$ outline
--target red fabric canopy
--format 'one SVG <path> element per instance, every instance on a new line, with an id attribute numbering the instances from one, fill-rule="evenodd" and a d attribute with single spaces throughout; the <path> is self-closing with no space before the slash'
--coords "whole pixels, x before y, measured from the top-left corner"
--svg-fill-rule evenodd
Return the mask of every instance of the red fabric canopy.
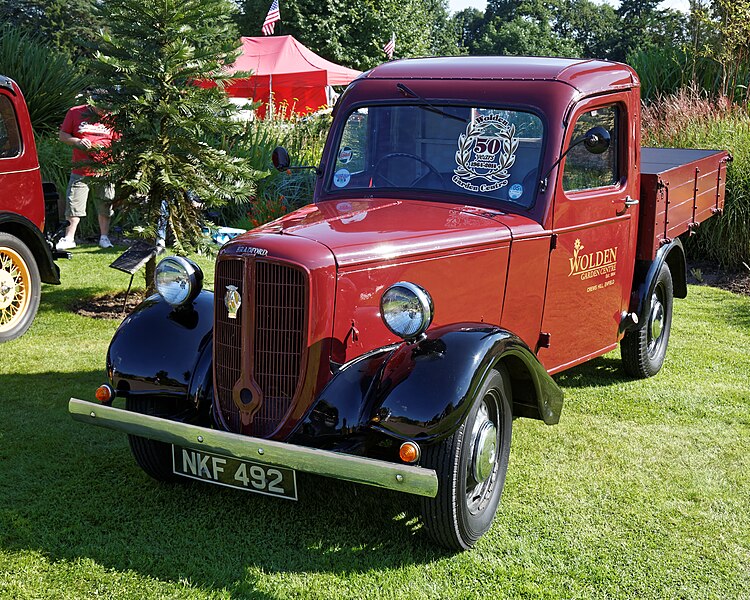
<path id="1" fill-rule="evenodd" d="M 252 71 L 252 77 L 234 82 L 226 88 L 229 96 L 249 98 L 264 103 L 256 113 L 263 118 L 272 91 L 274 111 L 278 115 L 283 109 L 285 115 L 310 113 L 327 104 L 325 86 L 336 85 L 347 85 L 362 72 L 335 64 L 317 55 L 291 36 L 269 36 L 265 37 L 242 37 L 242 54 L 228 70 L 232 73 L 240 71 Z"/>

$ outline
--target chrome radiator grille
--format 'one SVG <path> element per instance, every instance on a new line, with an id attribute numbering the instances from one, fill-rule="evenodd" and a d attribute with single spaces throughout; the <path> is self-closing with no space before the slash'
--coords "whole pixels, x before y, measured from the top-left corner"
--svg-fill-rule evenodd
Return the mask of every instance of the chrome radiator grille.
<path id="1" fill-rule="evenodd" d="M 306 273 L 300 269 L 284 264 L 253 259 L 219 260 L 216 270 L 216 311 L 214 340 L 215 387 L 220 411 L 225 423 L 231 431 L 262 437 L 271 435 L 278 427 L 292 404 L 303 366 L 302 362 L 305 348 L 307 281 Z M 235 403 L 232 391 L 238 386 L 260 389 L 260 407 L 250 423 L 248 414 L 243 414 L 244 405 Z M 236 319 L 229 319 L 223 300 L 227 285 L 237 286 L 242 298 L 242 303 Z"/>

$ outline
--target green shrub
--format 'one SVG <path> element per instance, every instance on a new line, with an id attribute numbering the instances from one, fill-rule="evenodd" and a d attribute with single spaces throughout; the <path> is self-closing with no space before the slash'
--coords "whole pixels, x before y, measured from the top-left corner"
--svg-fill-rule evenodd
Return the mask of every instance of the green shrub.
<path id="1" fill-rule="evenodd" d="M 727 103 L 726 99 L 713 101 L 694 89 L 686 88 L 675 94 L 661 97 L 643 109 L 643 145 L 647 146 L 715 149 L 727 149 L 735 159 L 728 165 L 725 209 L 722 215 L 708 220 L 698 229 L 698 234 L 689 239 L 688 250 L 694 256 L 712 259 L 727 267 L 741 267 L 743 262 L 750 264 L 750 116 L 745 108 Z"/>
<path id="2" fill-rule="evenodd" d="M 242 135 L 226 142 L 227 149 L 232 155 L 250 159 L 253 168 L 266 175 L 258 182 L 256 197 L 250 203 L 240 203 L 222 208 L 218 215 L 220 223 L 235 227 L 249 229 L 279 217 L 285 213 L 311 202 L 315 184 L 315 174 L 310 170 L 296 170 L 289 173 L 279 173 L 272 166 L 271 157 L 274 147 L 281 146 L 287 148 L 293 165 L 319 166 L 322 151 L 331 121 L 330 115 L 326 113 L 293 120 L 256 120 L 245 124 L 245 129 Z"/>
<path id="3" fill-rule="evenodd" d="M 29 109 L 32 124 L 36 133 L 40 134 L 57 130 L 61 124 L 68 109 L 76 103 L 76 97 L 85 87 L 86 81 L 67 56 L 46 44 L 39 38 L 4 25 L 0 29 L 0 73 L 14 79 L 22 89 Z"/>

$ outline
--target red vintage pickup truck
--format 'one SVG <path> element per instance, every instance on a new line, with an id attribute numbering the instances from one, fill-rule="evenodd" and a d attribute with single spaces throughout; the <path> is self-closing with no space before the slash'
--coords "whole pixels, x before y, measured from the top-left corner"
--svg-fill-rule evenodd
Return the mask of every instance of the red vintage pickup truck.
<path id="1" fill-rule="evenodd" d="M 0 75 L 0 343 L 14 339 L 22 335 L 32 324 L 40 302 L 41 282 L 59 284 L 59 270 L 53 259 L 51 247 L 44 238 L 46 205 L 50 204 L 52 220 L 57 220 L 57 193 L 54 187 L 42 183 L 32 128 L 24 98 L 17 84 L 9 78 Z"/>
<path id="2" fill-rule="evenodd" d="M 166 257 L 156 270 L 157 295 L 148 299 L 121 324 L 106 357 L 110 382 L 96 391 L 100 404 L 71 398 L 69 409 L 77 420 L 126 432 L 137 463 L 158 480 L 191 478 L 284 498 L 297 498 L 296 471 L 304 471 L 420 495 L 423 528 L 435 542 L 456 550 L 470 547 L 490 528 L 505 481 L 513 418 L 526 417 L 556 424 L 564 399 L 551 375 L 621 347 L 625 371 L 636 377 L 654 376 L 665 362 L 674 298 L 686 296 L 685 256 L 679 237 L 723 208 L 726 151 L 641 149 L 639 80 L 627 65 L 591 60 L 478 57 L 402 60 L 376 67 L 352 83 L 339 101 L 319 168 L 314 203 L 230 241 L 218 253 L 213 292 L 201 289 L 202 273 L 189 259 Z M 279 169 L 288 169 L 288 154 L 278 148 L 274 156 Z M 124 398 L 124 408 L 111 406 L 114 398 Z"/>

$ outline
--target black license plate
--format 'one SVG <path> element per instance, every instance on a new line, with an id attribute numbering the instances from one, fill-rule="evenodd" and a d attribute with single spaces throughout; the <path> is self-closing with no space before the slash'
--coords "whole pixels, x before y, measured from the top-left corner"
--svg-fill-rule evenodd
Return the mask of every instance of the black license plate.
<path id="1" fill-rule="evenodd" d="M 266 465 L 230 457 L 222 456 L 197 450 L 172 445 L 173 471 L 177 475 L 221 485 L 267 495 L 297 500 L 296 479 L 295 470 L 279 467 Z"/>

